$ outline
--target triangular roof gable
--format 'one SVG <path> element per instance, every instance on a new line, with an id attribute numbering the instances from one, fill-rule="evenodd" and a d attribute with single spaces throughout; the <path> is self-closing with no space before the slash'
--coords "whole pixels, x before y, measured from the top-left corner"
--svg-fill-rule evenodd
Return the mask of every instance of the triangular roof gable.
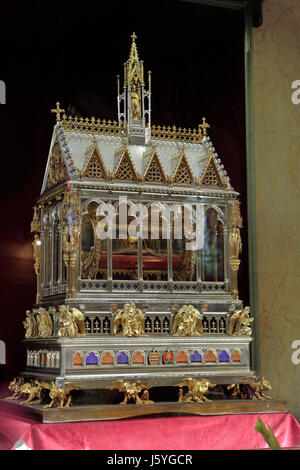
<path id="1" fill-rule="evenodd" d="M 165 183 L 167 182 L 167 178 L 165 174 L 156 151 L 154 151 L 152 156 L 149 161 L 143 176 L 143 181 L 147 182 L 156 183 Z"/>
<path id="2" fill-rule="evenodd" d="M 108 174 L 105 167 L 101 154 L 98 148 L 96 143 L 94 143 L 94 146 L 91 152 L 90 156 L 87 160 L 81 173 L 81 176 L 84 177 L 95 179 L 108 179 Z"/>
<path id="3" fill-rule="evenodd" d="M 184 153 L 184 151 L 182 151 L 181 156 L 175 169 L 172 178 L 172 183 L 175 184 L 191 185 L 194 182 L 194 178 L 192 173 L 187 159 Z"/>
<path id="4" fill-rule="evenodd" d="M 138 179 L 134 166 L 132 162 L 127 148 L 125 148 L 121 157 L 115 169 L 113 178 L 122 181 L 138 181 Z"/>
<path id="5" fill-rule="evenodd" d="M 224 185 L 222 179 L 219 174 L 217 167 L 215 163 L 213 154 L 211 153 L 210 152 L 208 160 L 202 175 L 200 179 L 200 185 L 210 186 L 217 187 L 223 187 Z"/>
<path id="6" fill-rule="evenodd" d="M 45 192 L 49 188 L 61 182 L 66 181 L 69 177 L 68 171 L 64 156 L 58 138 L 54 129 L 50 146 L 46 168 L 42 187 L 41 194 Z"/>

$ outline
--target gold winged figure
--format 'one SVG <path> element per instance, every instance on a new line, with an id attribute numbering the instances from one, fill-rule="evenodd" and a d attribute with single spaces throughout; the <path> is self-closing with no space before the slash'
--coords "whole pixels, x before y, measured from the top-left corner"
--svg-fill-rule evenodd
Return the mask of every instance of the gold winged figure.
<path id="1" fill-rule="evenodd" d="M 26 317 L 24 322 L 23 323 L 25 330 L 25 338 L 28 338 L 37 336 L 37 325 L 36 320 L 33 313 L 29 310 L 27 310 L 26 313 Z"/>
<path id="2" fill-rule="evenodd" d="M 215 387 L 215 384 L 210 383 L 209 380 L 204 378 L 199 380 L 191 378 L 186 378 L 177 385 L 180 387 L 179 391 L 178 402 L 193 402 L 193 401 L 202 403 L 211 401 L 205 395 L 209 388 Z M 183 386 L 188 388 L 187 392 L 183 393 Z"/>
<path id="3" fill-rule="evenodd" d="M 15 378 L 9 383 L 8 388 L 12 393 L 13 391 L 13 395 L 9 396 L 4 399 L 8 400 L 14 400 L 19 398 L 21 394 L 20 393 L 20 389 L 21 387 L 24 383 L 24 379 L 20 377 L 16 378 Z"/>
<path id="4" fill-rule="evenodd" d="M 124 393 L 124 400 L 120 404 L 125 405 L 129 402 L 133 402 L 137 404 L 150 404 L 155 403 L 149 399 L 149 393 L 148 391 L 150 387 L 144 382 L 139 380 L 135 382 L 129 382 L 122 380 L 118 380 L 109 387 L 110 390 L 117 390 Z"/>
<path id="5" fill-rule="evenodd" d="M 114 334 L 120 336 L 146 336 L 144 332 L 144 317 L 142 311 L 136 307 L 134 303 L 125 304 L 122 309 L 118 309 L 114 316 Z"/>
<path id="6" fill-rule="evenodd" d="M 43 408 L 51 408 L 55 407 L 62 408 L 69 408 L 71 404 L 71 398 L 72 400 L 71 392 L 74 390 L 79 390 L 79 387 L 71 383 L 65 383 L 63 387 L 59 387 L 57 383 L 53 382 L 49 385 L 49 396 L 51 399 L 50 403 L 44 406 Z"/>
<path id="7" fill-rule="evenodd" d="M 80 310 L 76 308 L 69 309 L 69 306 L 63 305 L 59 305 L 59 325 L 58 336 L 69 337 L 73 337 L 82 336 L 86 334 L 85 326 L 84 321 L 84 316 Z"/>
<path id="8" fill-rule="evenodd" d="M 42 403 L 43 399 L 41 393 L 45 389 L 49 388 L 49 384 L 45 382 L 41 382 L 37 380 L 32 381 L 28 382 L 24 382 L 23 378 L 14 379 L 10 384 L 8 388 L 12 391 L 14 391 L 14 394 L 6 399 L 20 399 L 23 395 L 27 395 L 27 399 L 19 403 L 23 404 L 38 404 Z"/>
<path id="9" fill-rule="evenodd" d="M 37 333 L 39 337 L 48 337 L 52 336 L 53 324 L 50 314 L 42 307 L 40 307 L 37 312 Z"/>
<path id="10" fill-rule="evenodd" d="M 174 318 L 173 331 L 173 335 L 184 336 L 199 336 L 203 334 L 202 315 L 196 308 L 191 305 L 184 305 L 177 313 Z"/>
<path id="11" fill-rule="evenodd" d="M 34 380 L 34 381 L 27 383 L 23 384 L 20 388 L 20 390 L 21 394 L 28 395 L 26 400 L 21 402 L 21 404 L 33 404 L 37 405 L 42 403 L 43 399 L 41 394 L 44 389 L 49 387 L 48 383 L 37 381 L 39 380 Z"/>
<path id="12" fill-rule="evenodd" d="M 244 307 L 246 308 L 234 311 L 230 318 L 229 323 L 229 334 L 239 336 L 251 336 L 252 332 L 252 323 L 254 320 L 254 318 L 250 318 L 249 314 L 250 312 L 250 307 Z"/>
<path id="13" fill-rule="evenodd" d="M 226 388 L 230 393 L 230 395 L 236 398 L 243 399 L 249 399 L 268 400 L 273 398 L 267 394 L 271 389 L 271 385 L 263 376 L 260 380 L 256 375 L 251 377 L 247 377 L 239 384 L 232 384 L 227 386 Z"/>

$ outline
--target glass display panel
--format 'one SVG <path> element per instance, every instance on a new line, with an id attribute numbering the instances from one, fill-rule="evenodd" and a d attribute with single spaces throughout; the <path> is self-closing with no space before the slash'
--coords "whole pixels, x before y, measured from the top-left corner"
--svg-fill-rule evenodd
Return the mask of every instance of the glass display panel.
<path id="1" fill-rule="evenodd" d="M 204 229 L 204 245 L 201 254 L 201 275 L 202 281 L 215 282 L 224 281 L 224 233 L 222 221 L 218 219 L 218 214 L 216 210 L 212 208 L 208 208 L 205 214 Z"/>
<path id="2" fill-rule="evenodd" d="M 148 239 L 142 239 L 142 254 L 143 276 L 143 280 L 168 280 L 168 242 L 166 238 L 163 238 L 163 221 L 160 209 L 159 207 L 151 206 L 153 207 L 148 209 L 148 219 L 144 222 L 148 224 Z"/>
<path id="3" fill-rule="evenodd" d="M 128 226 L 135 218 L 128 215 L 129 206 L 125 204 L 120 204 L 115 219 L 115 229 L 116 235 L 112 240 L 112 278 L 116 280 L 138 280 L 138 238 L 133 236 L 128 236 Z"/>

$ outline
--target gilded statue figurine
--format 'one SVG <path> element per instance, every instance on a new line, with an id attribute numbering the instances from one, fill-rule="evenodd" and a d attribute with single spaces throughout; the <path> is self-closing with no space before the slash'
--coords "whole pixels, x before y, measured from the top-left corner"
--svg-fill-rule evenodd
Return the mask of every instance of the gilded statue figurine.
<path id="1" fill-rule="evenodd" d="M 233 227 L 230 232 L 230 237 L 229 242 L 230 240 L 231 254 L 231 258 L 235 259 L 236 261 L 239 257 L 239 255 L 242 250 L 242 245 L 240 233 L 240 229 L 237 227 Z"/>
<path id="2" fill-rule="evenodd" d="M 137 92 L 136 91 L 135 86 L 133 90 L 131 93 L 131 116 L 133 120 L 137 120 L 139 119 L 140 107 L 140 100 Z"/>
<path id="3" fill-rule="evenodd" d="M 38 310 L 37 315 L 37 332 L 39 337 L 48 337 L 52 336 L 53 323 L 50 314 L 42 307 L 41 306 Z"/>
<path id="4" fill-rule="evenodd" d="M 155 403 L 149 399 L 149 393 L 148 391 L 150 387 L 145 383 L 139 380 L 132 383 L 121 380 L 118 380 L 109 387 L 110 390 L 114 390 L 116 389 L 120 392 L 124 392 L 124 400 L 120 404 L 125 405 L 129 402 L 133 402 L 137 404 L 150 404 Z M 140 397 L 139 395 L 142 391 L 142 395 Z"/>
<path id="5" fill-rule="evenodd" d="M 129 304 L 125 304 L 123 308 L 117 310 L 114 316 L 114 334 L 121 336 L 145 336 L 144 329 L 144 317 L 142 312 L 140 309 L 136 308 L 134 303 Z"/>
<path id="6" fill-rule="evenodd" d="M 76 337 L 85 335 L 86 333 L 84 321 L 84 316 L 80 310 L 76 308 L 72 308 L 70 312 L 69 306 L 61 305 L 59 307 L 59 325 L 58 336 L 71 337 Z"/>
<path id="7" fill-rule="evenodd" d="M 79 390 L 79 387 L 71 383 L 66 383 L 63 387 L 59 387 L 54 381 L 49 386 L 49 396 L 51 399 L 50 403 L 44 406 L 43 408 L 51 408 L 55 407 L 62 408 L 69 408 L 71 404 L 71 398 L 72 400 L 71 391 L 74 390 Z"/>
<path id="8" fill-rule="evenodd" d="M 265 400 L 272 399 L 272 397 L 266 394 L 271 390 L 271 385 L 263 376 L 261 380 L 256 376 L 251 377 L 247 377 L 239 384 L 232 384 L 227 386 L 225 391 L 229 391 L 230 395 L 235 398 L 242 399 L 254 399 Z"/>
<path id="9" fill-rule="evenodd" d="M 254 319 L 249 316 L 250 311 L 250 307 L 246 307 L 243 309 L 237 310 L 231 315 L 229 323 L 229 334 L 231 335 L 242 336 L 251 336 L 252 332 L 252 327 L 251 325 Z"/>
<path id="10" fill-rule="evenodd" d="M 36 320 L 33 313 L 29 310 L 27 310 L 26 313 L 26 317 L 24 322 L 23 323 L 25 330 L 25 338 L 36 337 L 37 335 L 37 325 Z"/>
<path id="11" fill-rule="evenodd" d="M 179 388 L 180 387 L 179 391 L 178 402 L 193 402 L 193 401 L 202 403 L 212 401 L 205 397 L 205 393 L 207 393 L 208 389 L 215 387 L 215 384 L 211 384 L 208 379 L 201 379 L 199 380 L 191 378 L 187 378 L 178 384 Z M 183 386 L 188 388 L 187 392 L 183 393 Z"/>
<path id="12" fill-rule="evenodd" d="M 203 334 L 202 315 L 196 308 L 191 305 L 184 305 L 177 313 L 174 318 L 173 331 L 173 335 L 184 336 L 199 336 Z"/>
<path id="13" fill-rule="evenodd" d="M 16 378 L 15 378 L 9 383 L 8 388 L 12 393 L 13 391 L 13 395 L 6 397 L 5 399 L 9 400 L 13 400 L 18 399 L 18 398 L 20 395 L 20 389 L 21 387 L 24 383 L 24 379 L 20 377 Z"/>
<path id="14" fill-rule="evenodd" d="M 38 275 L 40 271 L 40 259 L 41 243 L 39 237 L 39 236 L 36 232 L 34 235 L 34 240 L 32 244 L 33 246 L 33 252 L 34 264 L 34 268 L 36 275 Z"/>

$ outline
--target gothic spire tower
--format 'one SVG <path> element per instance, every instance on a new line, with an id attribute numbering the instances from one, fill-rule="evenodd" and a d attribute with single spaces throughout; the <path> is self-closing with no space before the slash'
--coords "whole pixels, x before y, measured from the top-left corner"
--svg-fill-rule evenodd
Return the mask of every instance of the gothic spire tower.
<path id="1" fill-rule="evenodd" d="M 131 144 L 144 145 L 150 141 L 151 137 L 151 71 L 148 72 L 148 90 L 145 90 L 143 61 L 139 59 L 136 42 L 137 37 L 134 32 L 131 36 L 132 40 L 129 58 L 124 65 L 124 76 L 123 93 L 120 95 L 120 84 L 118 75 L 118 116 L 119 124 L 127 129 L 128 139 Z"/>

